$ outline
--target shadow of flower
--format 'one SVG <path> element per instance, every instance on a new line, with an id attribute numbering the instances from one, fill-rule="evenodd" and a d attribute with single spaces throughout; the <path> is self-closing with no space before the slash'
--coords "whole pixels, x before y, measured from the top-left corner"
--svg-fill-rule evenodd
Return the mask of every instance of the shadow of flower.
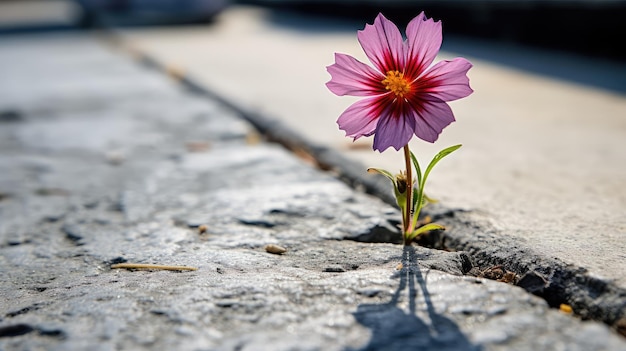
<path id="1" fill-rule="evenodd" d="M 415 248 L 405 245 L 403 253 L 403 268 L 398 274 L 400 281 L 399 285 L 390 302 L 385 304 L 363 304 L 358 306 L 354 316 L 359 323 L 372 331 L 372 336 L 368 344 L 360 350 L 460 350 L 468 350 L 477 351 L 481 349 L 479 345 L 472 345 L 460 330 L 455 322 L 436 312 L 433 306 L 427 287 L 426 281 L 418 266 Z M 427 318 L 420 318 L 417 312 L 418 285 L 422 301 L 425 305 Z M 408 312 L 397 306 L 402 294 L 408 288 Z"/>

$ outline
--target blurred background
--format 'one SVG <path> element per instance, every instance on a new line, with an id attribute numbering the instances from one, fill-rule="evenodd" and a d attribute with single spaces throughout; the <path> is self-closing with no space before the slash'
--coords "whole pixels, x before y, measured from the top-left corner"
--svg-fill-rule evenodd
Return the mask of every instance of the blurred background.
<path id="1" fill-rule="evenodd" d="M 0 0 L 0 35 L 89 30 L 101 28 L 166 27 L 175 32 L 177 27 L 214 25 L 219 21 L 221 13 L 244 6 L 267 9 L 263 19 L 274 26 L 304 33 L 340 31 L 356 31 L 372 21 L 380 11 L 403 28 L 418 12 L 425 11 L 428 16 L 444 22 L 445 44 L 452 44 L 454 50 L 525 70 L 604 88 L 624 93 L 626 89 L 623 75 L 607 77 L 558 65 L 546 68 L 544 60 L 529 60 L 514 50 L 521 48 L 532 48 L 547 53 L 567 53 L 574 61 L 578 58 L 595 58 L 599 64 L 606 62 L 626 63 L 626 48 L 624 43 L 626 30 L 626 1 L 621 0 L 315 0 Z M 500 45 L 498 49 L 486 52 L 484 47 L 470 43 L 471 39 Z M 242 16 L 235 19 L 244 26 L 253 19 Z"/>
<path id="2" fill-rule="evenodd" d="M 608 266 L 613 268 L 612 276 L 626 286 L 626 239 L 626 39 L 626 1 L 610 0 L 283 0 L 20 0 L 0 0 L 0 39 L 63 36 L 113 32 L 128 52 L 147 54 L 175 72 L 187 74 L 213 92 L 236 105 L 280 121 L 313 143 L 334 149 L 368 167 L 381 167 L 396 173 L 403 163 L 401 154 L 391 150 L 381 154 L 372 151 L 369 137 L 352 142 L 337 128 L 335 120 L 355 99 L 333 96 L 324 85 L 330 77 L 324 68 L 333 63 L 335 52 L 347 53 L 367 63 L 355 35 L 381 11 L 403 31 L 407 22 L 421 12 L 443 22 L 444 41 L 437 61 L 463 55 L 475 64 L 468 74 L 475 92 L 470 97 L 450 103 L 458 121 L 447 127 L 434 145 L 415 140 L 410 145 L 423 163 L 445 146 L 462 143 L 465 147 L 439 164 L 429 182 L 428 193 L 449 207 L 480 211 L 498 227 L 538 245 L 541 251 L 606 273 Z"/>
<path id="3" fill-rule="evenodd" d="M 0 33 L 31 31 L 70 30 L 103 26 L 136 25 L 173 25 L 206 23 L 213 21 L 218 14 L 230 5 L 246 4 L 308 15 L 319 20 L 327 19 L 352 20 L 357 23 L 371 21 L 378 12 L 382 12 L 401 26 L 405 25 L 418 11 L 424 11 L 432 17 L 443 20 L 447 34 L 451 34 L 517 43 L 555 50 L 564 50 L 582 54 L 624 60 L 626 53 L 623 42 L 625 30 L 626 1 L 620 0 L 0 0 Z M 289 16 L 283 13 L 283 20 L 288 20 Z"/>

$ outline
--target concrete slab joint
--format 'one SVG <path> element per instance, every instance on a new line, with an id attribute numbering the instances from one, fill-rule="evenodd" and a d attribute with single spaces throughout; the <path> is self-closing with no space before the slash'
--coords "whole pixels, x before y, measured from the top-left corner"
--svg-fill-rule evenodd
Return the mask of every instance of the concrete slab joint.
<path id="1" fill-rule="evenodd" d="M 65 35 L 42 38 L 26 36 L 0 39 L 0 123 L 0 349 L 122 350 L 406 350 L 507 350 L 511 349 L 624 350 L 626 341 L 605 324 L 580 319 L 550 307 L 548 303 L 567 302 L 578 314 L 598 319 L 597 315 L 611 310 L 613 320 L 623 319 L 624 293 L 610 284 L 533 254 L 521 255 L 516 243 L 504 242 L 513 249 L 503 256 L 494 234 L 477 225 L 473 214 L 435 206 L 429 213 L 450 227 L 453 234 L 431 238 L 431 245 L 453 249 L 446 251 L 417 246 L 403 248 L 397 245 L 399 212 L 378 197 L 356 190 L 276 144 L 253 137 L 257 132 L 245 111 L 237 111 L 189 84 L 182 84 L 135 62 L 91 36 Z M 350 167 L 340 167 L 330 150 L 298 145 L 351 182 L 361 184 L 370 194 L 381 190 L 371 178 L 359 178 Z M 474 276 L 497 263 L 519 275 L 516 282 L 544 299 L 516 286 Z M 182 271 L 110 269 L 112 264 L 147 263 L 197 267 L 197 271 Z M 547 296 L 555 292 L 574 300 L 551 302 Z"/>

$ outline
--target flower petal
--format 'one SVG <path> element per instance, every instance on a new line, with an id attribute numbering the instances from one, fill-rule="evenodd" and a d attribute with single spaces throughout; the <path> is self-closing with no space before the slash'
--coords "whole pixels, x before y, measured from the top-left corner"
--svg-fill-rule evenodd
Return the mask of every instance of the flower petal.
<path id="1" fill-rule="evenodd" d="M 421 75 L 431 64 L 435 58 L 440 48 L 442 41 L 442 26 L 440 21 L 435 22 L 432 18 L 427 18 L 423 12 L 408 23 L 406 31 L 407 33 L 407 56 L 405 76 L 414 79 Z"/>
<path id="2" fill-rule="evenodd" d="M 381 97 L 374 97 L 360 100 L 349 107 L 341 114 L 337 121 L 340 129 L 346 131 L 346 136 L 351 137 L 355 140 L 363 136 L 369 136 L 374 133 L 382 108 Z"/>
<path id="3" fill-rule="evenodd" d="M 424 74 L 419 80 L 422 91 L 430 96 L 443 101 L 453 101 L 470 95 L 473 91 L 469 85 L 469 78 L 466 76 L 468 71 L 473 65 L 467 60 L 463 58 L 456 58 L 451 61 L 446 60 L 439 62 Z M 422 98 L 428 99 L 427 96 Z"/>
<path id="4" fill-rule="evenodd" d="M 455 119 L 452 111 L 447 103 L 440 101 L 419 101 L 419 108 L 415 108 L 415 135 L 421 139 L 433 143 L 437 140 L 439 135 L 445 127 L 455 121 Z"/>
<path id="5" fill-rule="evenodd" d="M 397 150 L 399 150 L 409 143 L 415 130 L 415 119 L 410 112 L 406 112 L 394 109 L 391 107 L 384 110 L 377 124 L 374 138 L 373 149 L 382 152 L 391 146 Z M 401 105 L 406 106 L 406 104 Z"/>
<path id="6" fill-rule="evenodd" d="M 357 33 L 358 39 L 365 53 L 374 66 L 385 75 L 388 71 L 395 70 L 402 72 L 405 64 L 405 59 L 404 44 L 402 36 L 395 24 L 387 19 L 380 13 L 376 18 L 373 25 L 366 24 L 365 28 Z"/>
<path id="7" fill-rule="evenodd" d="M 385 78 L 381 74 L 369 66 L 348 55 L 337 53 L 335 55 L 335 63 L 327 67 L 327 71 L 331 74 L 331 80 L 325 84 L 330 91 L 339 96 L 345 95 L 358 96 L 365 96 L 383 94 L 385 91 L 380 82 Z"/>

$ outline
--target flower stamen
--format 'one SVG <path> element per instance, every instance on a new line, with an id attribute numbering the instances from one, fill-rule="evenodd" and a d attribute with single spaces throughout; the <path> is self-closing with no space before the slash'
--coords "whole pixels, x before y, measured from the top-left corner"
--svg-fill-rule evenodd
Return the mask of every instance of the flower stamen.
<path id="1" fill-rule="evenodd" d="M 411 89 L 411 83 L 404 78 L 404 74 L 396 70 L 388 71 L 384 80 L 382 80 L 382 84 L 384 85 L 386 90 L 393 92 L 397 97 L 404 97 L 405 94 L 409 93 Z"/>

